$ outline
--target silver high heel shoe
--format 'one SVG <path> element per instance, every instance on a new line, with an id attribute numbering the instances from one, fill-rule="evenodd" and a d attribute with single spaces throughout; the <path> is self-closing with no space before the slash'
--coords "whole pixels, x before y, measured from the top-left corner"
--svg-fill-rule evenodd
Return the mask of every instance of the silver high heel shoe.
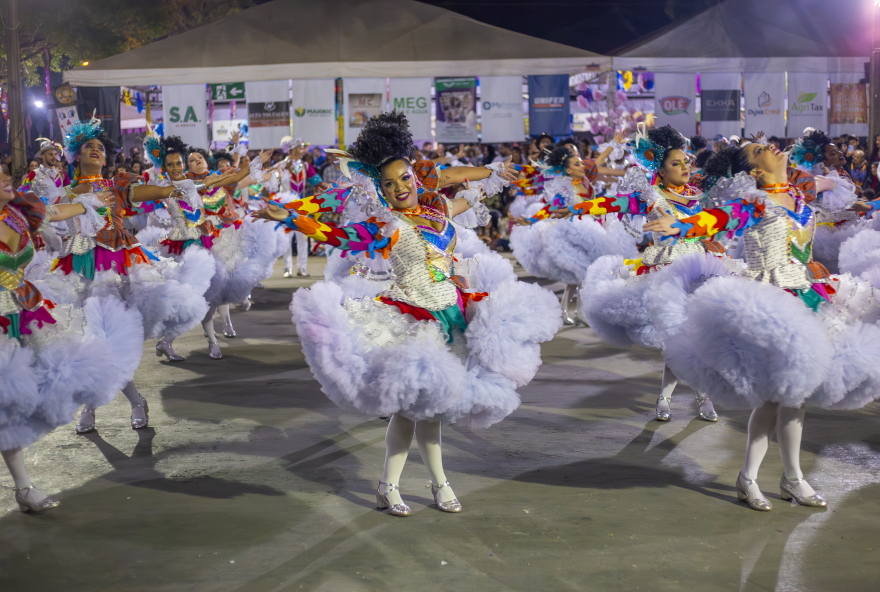
<path id="1" fill-rule="evenodd" d="M 435 502 L 440 510 L 444 512 L 454 513 L 458 513 L 462 511 L 462 507 L 461 504 L 457 498 L 447 502 L 441 502 L 438 497 L 439 492 L 442 488 L 451 486 L 450 485 L 447 479 L 443 484 L 438 486 L 432 482 L 431 485 L 431 489 Z"/>
<path id="2" fill-rule="evenodd" d="M 304 268 L 299 268 L 297 271 L 297 276 L 306 277 L 310 277 L 310 273 Z"/>
<path id="3" fill-rule="evenodd" d="M 288 269 L 285 269 L 283 275 L 284 278 L 290 278 L 294 277 L 292 270 Z"/>
<path id="4" fill-rule="evenodd" d="M 236 338 L 236 333 L 231 323 L 228 324 L 224 323 L 223 335 L 228 338 Z"/>
<path id="5" fill-rule="evenodd" d="M 748 490 L 748 486 L 754 483 L 756 484 L 756 481 L 747 479 L 740 471 L 736 484 L 737 493 L 738 499 L 745 502 L 753 509 L 759 511 L 768 511 L 772 510 L 772 505 L 769 500 L 763 497 L 754 498 L 749 495 Z"/>
<path id="6" fill-rule="evenodd" d="M 135 430 L 142 429 L 148 427 L 149 419 L 149 410 L 147 401 L 141 394 L 141 399 L 142 403 L 133 407 L 142 407 L 144 411 L 145 417 L 144 419 L 135 419 L 132 415 L 131 420 L 131 428 Z"/>
<path id="7" fill-rule="evenodd" d="M 75 432 L 78 434 L 84 434 L 96 431 L 95 413 L 94 409 L 90 410 L 84 409 L 78 422 L 75 427 Z M 84 414 L 85 416 L 88 410 L 88 416 L 84 419 Z"/>
<path id="8" fill-rule="evenodd" d="M 659 407 L 661 401 L 667 401 L 671 408 L 671 399 L 665 399 L 661 396 L 662 397 L 658 397 L 655 410 L 655 420 L 662 422 L 667 422 L 671 420 L 671 411 L 661 411 Z"/>
<path id="9" fill-rule="evenodd" d="M 40 502 L 36 503 L 31 501 L 27 498 L 27 494 L 28 490 L 37 489 L 33 485 L 23 488 L 15 488 L 15 499 L 19 506 L 21 512 L 26 513 L 41 513 L 59 506 L 60 501 L 50 496 L 48 496 Z"/>
<path id="10" fill-rule="evenodd" d="M 703 397 L 697 394 L 695 398 L 698 404 L 698 418 L 708 422 L 718 422 L 718 414 L 713 410 L 709 412 L 703 412 L 701 409 L 703 402 L 708 401 L 708 397 Z"/>
<path id="11" fill-rule="evenodd" d="M 218 343 L 212 343 L 208 340 L 209 350 L 209 357 L 212 359 L 222 359 L 223 355 L 221 351 Z"/>
<path id="12" fill-rule="evenodd" d="M 376 495 L 377 509 L 388 509 L 389 515 L 404 517 L 411 515 L 411 510 L 405 503 L 397 504 L 391 504 L 387 498 L 387 494 L 395 490 L 399 490 L 399 486 L 396 484 L 391 484 L 379 481 L 380 488 L 383 484 L 390 489 L 384 494 L 380 493 L 378 488 Z"/>
<path id="13" fill-rule="evenodd" d="M 808 497 L 800 497 L 796 494 L 794 488 L 804 479 L 788 479 L 784 472 L 780 481 L 780 497 L 784 500 L 789 500 L 793 499 L 800 505 L 810 507 L 827 507 L 827 501 L 821 496 L 818 493 Z"/>
<path id="14" fill-rule="evenodd" d="M 159 357 L 166 356 L 170 362 L 180 362 L 186 359 L 176 354 L 170 344 L 164 340 L 160 340 L 156 346 L 156 356 Z"/>

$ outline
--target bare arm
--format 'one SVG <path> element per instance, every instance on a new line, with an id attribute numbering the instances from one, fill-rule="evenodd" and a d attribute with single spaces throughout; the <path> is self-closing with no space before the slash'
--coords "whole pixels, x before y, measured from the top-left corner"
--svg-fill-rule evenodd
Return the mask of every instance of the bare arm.
<path id="1" fill-rule="evenodd" d="M 152 201 L 166 199 L 177 189 L 173 186 L 163 187 L 152 185 L 137 185 L 132 190 L 131 197 L 131 201 L 137 203 L 147 201 Z"/>
<path id="2" fill-rule="evenodd" d="M 81 204 L 78 203 L 74 204 L 57 204 L 51 208 L 51 214 L 46 216 L 46 221 L 51 222 L 63 221 L 74 217 L 86 213 L 86 208 Z"/>
<path id="3" fill-rule="evenodd" d="M 598 166 L 597 171 L 598 175 L 603 176 L 601 175 L 612 176 L 621 176 L 619 177 L 625 176 L 625 171 L 621 169 L 614 169 L 602 166 Z"/>
<path id="4" fill-rule="evenodd" d="M 493 171 L 485 167 L 451 167 L 446 169 L 439 171 L 439 186 L 442 187 L 450 185 L 463 184 L 467 181 L 478 181 L 490 177 Z M 509 157 L 505 162 L 504 172 L 499 175 L 506 180 L 511 182 L 517 179 L 518 174 L 511 162 L 512 157 Z"/>
<path id="5" fill-rule="evenodd" d="M 469 203 L 463 198 L 455 198 L 449 201 L 450 209 L 450 217 L 453 218 L 467 211 L 471 207 Z"/>

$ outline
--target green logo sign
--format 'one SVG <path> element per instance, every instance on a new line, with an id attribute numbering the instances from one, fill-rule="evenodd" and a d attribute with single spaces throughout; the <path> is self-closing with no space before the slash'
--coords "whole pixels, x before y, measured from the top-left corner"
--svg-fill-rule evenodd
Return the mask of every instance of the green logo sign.
<path id="1" fill-rule="evenodd" d="M 244 100 L 245 96 L 245 88 L 243 82 L 238 82 L 234 83 L 211 84 L 211 98 L 215 101 L 227 101 Z"/>
<path id="2" fill-rule="evenodd" d="M 428 97 L 395 97 L 392 99 L 393 109 L 395 110 L 402 111 L 407 114 L 422 113 L 426 113 L 428 106 Z"/>
<path id="3" fill-rule="evenodd" d="M 809 93 L 803 90 L 791 105 L 790 112 L 795 115 L 810 113 L 815 113 L 824 111 L 824 106 L 814 101 L 818 94 L 817 92 Z"/>
<path id="4" fill-rule="evenodd" d="M 295 108 L 294 113 L 297 117 L 303 117 L 305 114 L 305 109 L 302 107 L 299 107 Z"/>
<path id="5" fill-rule="evenodd" d="M 191 106 L 187 106 L 183 118 L 183 123 L 190 122 L 198 122 L 194 108 Z M 174 106 L 169 109 L 169 118 L 170 122 L 175 123 L 181 122 L 180 111 L 180 107 Z"/>

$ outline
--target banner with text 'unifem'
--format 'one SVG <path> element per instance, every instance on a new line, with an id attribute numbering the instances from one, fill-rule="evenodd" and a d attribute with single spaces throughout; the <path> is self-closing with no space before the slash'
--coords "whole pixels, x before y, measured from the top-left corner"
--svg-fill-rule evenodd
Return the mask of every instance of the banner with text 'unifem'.
<path id="1" fill-rule="evenodd" d="M 553 136 L 568 136 L 571 132 L 571 122 L 569 88 L 569 77 L 565 75 L 538 75 L 528 77 L 529 105 L 529 132 L 531 136 L 537 137 L 544 133 Z"/>
<path id="2" fill-rule="evenodd" d="M 355 141 L 358 135 L 369 119 L 384 112 L 386 105 L 386 96 L 387 78 L 344 78 L 343 87 L 345 96 L 344 109 L 344 144 L 349 145 Z"/>
<path id="3" fill-rule="evenodd" d="M 206 84 L 194 84 L 190 85 L 162 85 L 164 136 L 179 136 L 183 142 L 191 146 L 205 149 L 209 148 L 208 135 L 206 89 Z"/>
<path id="4" fill-rule="evenodd" d="M 762 132 L 769 138 L 775 136 L 781 138 L 785 137 L 785 76 L 783 72 L 748 72 L 743 75 L 745 114 L 745 136 L 749 137 Z"/>
<path id="5" fill-rule="evenodd" d="M 655 76 L 655 126 L 659 127 L 669 124 L 686 138 L 696 134 L 695 100 L 696 96 L 696 73 L 671 73 L 657 72 Z"/>
<path id="6" fill-rule="evenodd" d="M 820 130 L 827 130 L 828 119 L 827 107 L 827 93 L 828 75 L 824 73 L 814 73 L 788 72 L 788 118 L 787 137 L 796 138 L 802 136 L 805 128 L 810 127 Z"/>
<path id="7" fill-rule="evenodd" d="M 267 149 L 279 147 L 281 138 L 290 134 L 290 80 L 248 82 L 244 83 L 247 100 L 248 134 L 249 149 Z"/>
<path id="8" fill-rule="evenodd" d="M 292 80 L 292 134 L 294 139 L 301 138 L 314 145 L 329 146 L 337 143 L 336 98 L 335 79 L 312 79 L 308 80 Z"/>
<path id="9" fill-rule="evenodd" d="M 431 91 L 433 84 L 433 77 L 408 77 L 406 78 L 391 78 L 389 82 L 389 105 L 391 110 L 402 111 L 406 116 L 415 142 L 420 146 L 423 142 L 432 140 L 431 127 Z"/>
<path id="10" fill-rule="evenodd" d="M 515 142 L 524 140 L 525 131 L 522 92 L 523 82 L 521 76 L 486 76 L 480 78 L 481 97 L 480 101 L 482 117 L 482 132 L 481 137 L 483 143 Z"/>
<path id="11" fill-rule="evenodd" d="M 741 117 L 741 95 L 742 75 L 738 73 L 706 73 L 701 75 L 701 135 L 707 138 L 713 138 L 719 134 L 725 137 L 733 135 L 739 136 L 742 132 Z"/>

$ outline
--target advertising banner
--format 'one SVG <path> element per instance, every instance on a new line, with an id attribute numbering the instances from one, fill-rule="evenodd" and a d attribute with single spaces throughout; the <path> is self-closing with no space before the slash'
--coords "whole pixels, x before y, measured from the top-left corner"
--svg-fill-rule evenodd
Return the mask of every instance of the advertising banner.
<path id="1" fill-rule="evenodd" d="M 753 72 L 743 74 L 745 113 L 745 132 L 746 138 L 763 131 L 767 137 L 775 136 L 781 138 L 785 137 L 785 75 L 781 72 Z"/>
<path id="2" fill-rule="evenodd" d="M 742 134 L 741 115 L 741 95 L 742 75 L 738 73 L 703 73 L 701 77 L 701 135 L 707 138 L 713 138 L 719 134 L 725 137 Z"/>
<path id="3" fill-rule="evenodd" d="M 436 96 L 436 137 L 438 142 L 448 143 L 467 142 L 476 142 L 478 138 L 476 107 L 476 77 L 459 77 L 455 78 L 435 78 Z"/>
<path id="4" fill-rule="evenodd" d="M 386 96 L 387 78 L 344 78 L 343 87 L 345 95 L 344 112 L 345 117 L 344 134 L 344 144 L 351 144 L 356 138 L 362 128 L 370 118 L 381 113 L 386 110 Z"/>
<path id="5" fill-rule="evenodd" d="M 523 82 L 521 76 L 488 76 L 480 78 L 481 97 L 480 102 L 482 114 L 482 143 L 492 143 L 522 141 L 525 136 L 525 128 L 522 93 Z"/>
<path id="6" fill-rule="evenodd" d="M 788 72 L 788 116 L 787 137 L 795 138 L 802 136 L 805 128 L 811 127 L 821 130 L 827 130 L 828 119 L 826 111 L 828 75 L 824 73 L 802 73 Z"/>
<path id="7" fill-rule="evenodd" d="M 206 88 L 204 84 L 194 84 L 190 85 L 162 85 L 164 136 L 178 136 L 188 145 L 200 148 L 209 148 Z"/>
<path id="8" fill-rule="evenodd" d="M 433 83 L 433 79 L 429 77 L 413 77 L 409 78 L 391 78 L 389 82 L 389 103 L 390 109 L 404 112 L 407 117 L 414 140 L 420 147 L 423 142 L 432 140 L 431 127 L 431 90 Z"/>
<path id="9" fill-rule="evenodd" d="M 293 126 L 292 135 L 295 139 L 299 137 L 312 144 L 325 146 L 336 145 L 337 134 L 335 84 L 335 79 L 293 80 L 293 96 L 292 103 L 293 115 L 292 122 Z"/>
<path id="10" fill-rule="evenodd" d="M 690 137 L 696 133 L 695 99 L 696 91 L 696 73 L 656 73 L 654 86 L 655 92 L 655 126 L 660 127 L 668 124 L 685 136 Z"/>
<path id="11" fill-rule="evenodd" d="M 859 83 L 862 75 L 858 74 L 831 74 L 830 94 L 829 133 L 835 137 L 845 133 L 860 136 L 868 136 L 868 127 L 867 96 L 866 85 Z"/>
<path id="12" fill-rule="evenodd" d="M 529 132 L 531 136 L 536 137 L 545 133 L 552 136 L 568 136 L 571 132 L 571 124 L 569 88 L 568 83 L 569 79 L 568 75 L 541 75 L 528 77 L 529 105 Z"/>
<path id="13" fill-rule="evenodd" d="M 278 147 L 282 137 L 290 134 L 290 80 L 277 80 L 273 81 L 245 82 L 245 92 L 247 97 L 248 141 L 249 149 L 265 149 Z"/>

